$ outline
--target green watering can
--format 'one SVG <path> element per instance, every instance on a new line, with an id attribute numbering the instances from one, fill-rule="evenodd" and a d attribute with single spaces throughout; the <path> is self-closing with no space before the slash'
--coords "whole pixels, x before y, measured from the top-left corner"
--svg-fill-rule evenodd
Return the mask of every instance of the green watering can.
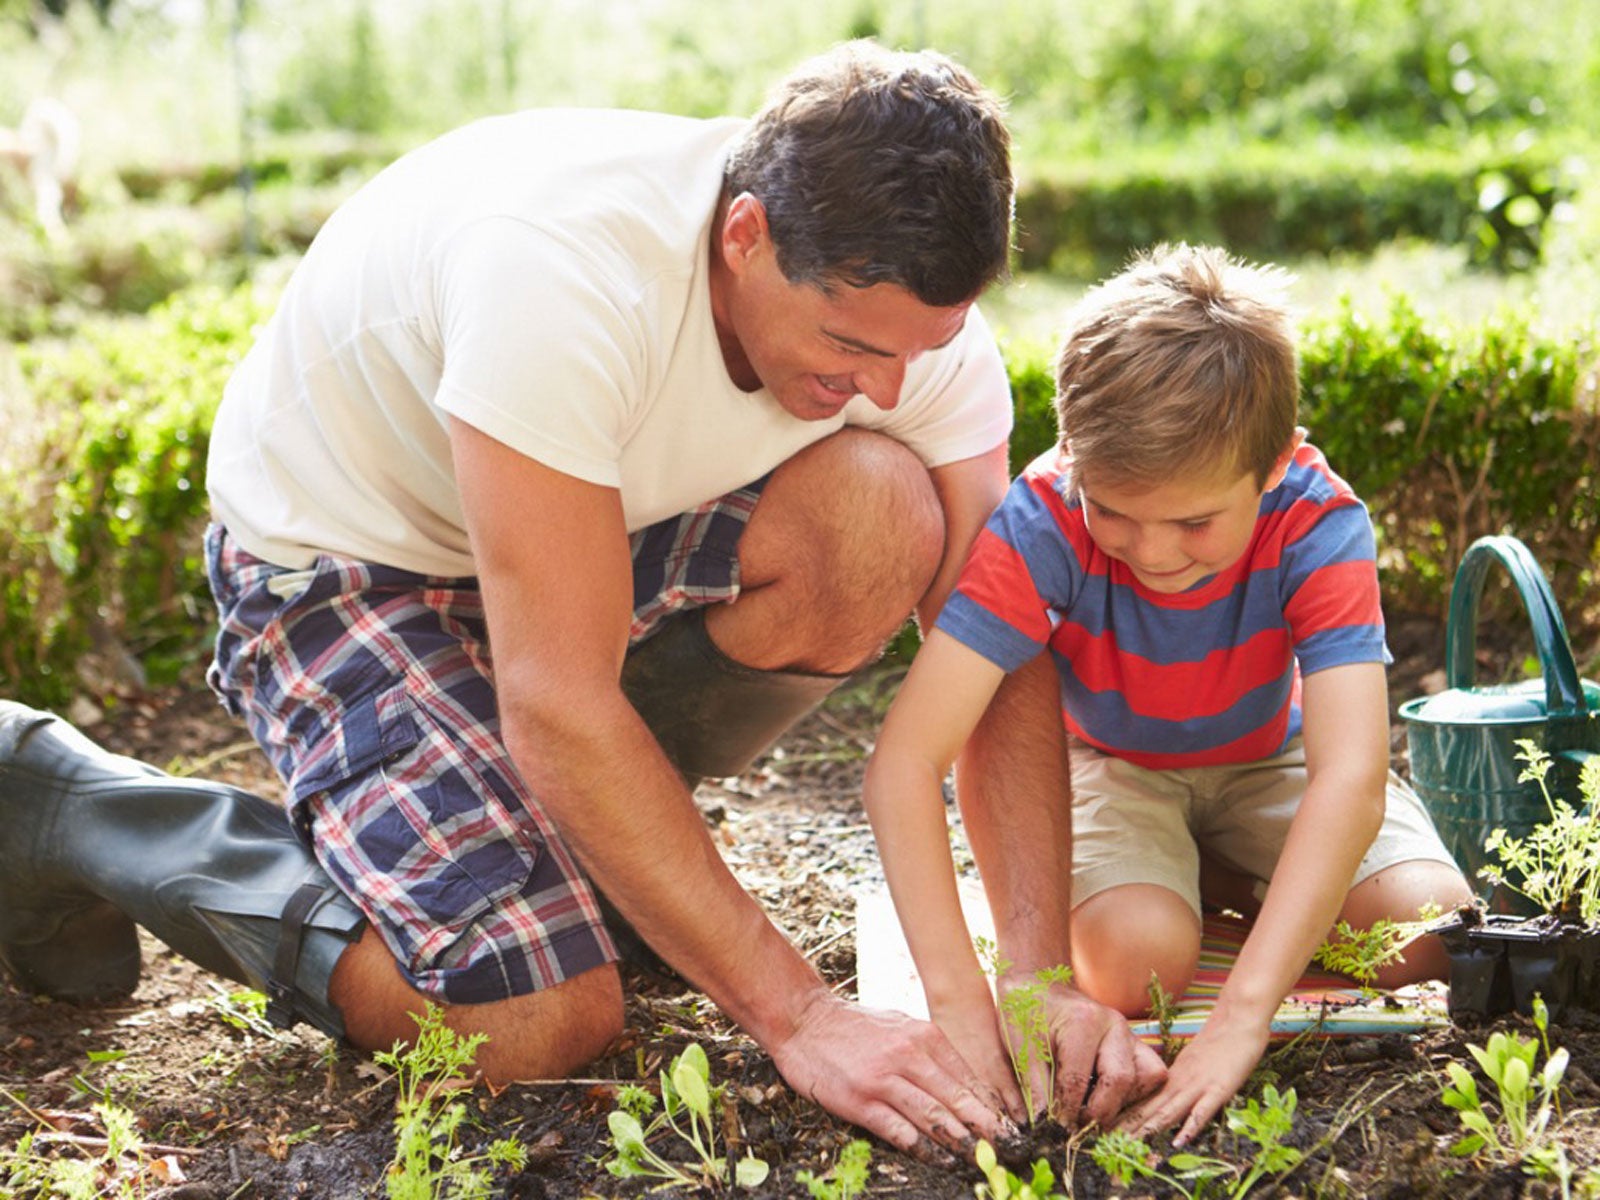
<path id="1" fill-rule="evenodd" d="M 1519 739 L 1530 739 L 1554 758 L 1547 782 L 1553 794 L 1578 802 L 1576 783 L 1583 759 L 1600 748 L 1600 684 L 1579 678 L 1563 619 L 1542 571 L 1524 544 L 1509 535 L 1480 538 L 1466 551 L 1453 583 L 1447 629 L 1446 692 L 1405 702 L 1398 710 L 1408 727 L 1413 786 L 1428 809 L 1444 843 L 1485 901 L 1492 887 L 1476 873 L 1488 860 L 1483 844 L 1493 829 L 1503 826 L 1512 836 L 1523 836 L 1549 816 L 1537 784 L 1517 782 L 1525 764 L 1517 758 Z M 1530 620 L 1543 677 L 1509 685 L 1475 687 L 1475 648 L 1478 607 L 1489 567 L 1497 562 L 1510 573 Z M 1500 897 L 1496 906 L 1513 911 L 1531 911 L 1519 897 Z"/>

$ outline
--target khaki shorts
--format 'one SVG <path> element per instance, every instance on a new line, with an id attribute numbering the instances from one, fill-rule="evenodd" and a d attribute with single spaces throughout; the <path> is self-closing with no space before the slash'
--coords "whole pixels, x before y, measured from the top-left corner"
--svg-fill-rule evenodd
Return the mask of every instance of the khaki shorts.
<path id="1" fill-rule="evenodd" d="M 1110 888 L 1127 884 L 1156 884 L 1180 895 L 1200 914 L 1199 867 L 1202 855 L 1257 880 L 1258 898 L 1271 878 L 1307 783 L 1303 745 L 1296 739 L 1282 755 L 1245 764 L 1155 771 L 1104 754 L 1071 738 L 1074 852 L 1072 902 L 1075 906 Z M 1351 887 L 1397 863 L 1420 860 L 1455 865 L 1416 794 L 1392 771 L 1388 775 L 1386 813 L 1382 828 L 1358 866 Z"/>

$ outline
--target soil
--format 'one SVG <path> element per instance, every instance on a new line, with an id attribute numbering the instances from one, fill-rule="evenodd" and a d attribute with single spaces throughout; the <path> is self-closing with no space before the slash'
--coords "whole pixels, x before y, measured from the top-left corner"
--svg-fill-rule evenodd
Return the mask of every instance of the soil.
<path id="1" fill-rule="evenodd" d="M 94 1007 L 48 1002 L 0 985 L 0 1197 L 58 1194 L 7 1180 L 4 1150 L 33 1133 L 29 1162 L 109 1159 L 95 1105 L 109 1102 L 134 1113 L 144 1149 L 120 1156 L 121 1171 L 101 1174 L 98 1194 L 168 1200 L 352 1200 L 382 1196 L 394 1151 L 395 1082 L 388 1070 L 303 1028 L 286 1034 L 262 1025 L 234 998 L 236 989 L 179 959 L 149 938 L 141 987 L 124 1002 Z M 582 1079 L 453 1092 L 468 1113 L 459 1138 L 470 1153 L 509 1136 L 528 1148 L 525 1169 L 497 1172 L 487 1195 L 527 1200 L 644 1195 L 650 1184 L 609 1175 L 607 1119 L 623 1083 L 649 1080 L 691 1040 L 708 1050 L 714 1083 L 726 1083 L 723 1130 L 739 1155 L 750 1149 L 773 1167 L 755 1197 L 807 1197 L 796 1172 L 823 1173 L 858 1132 L 785 1087 L 767 1056 L 696 993 L 629 969 L 628 1032 Z M 1527 1021 L 1513 1016 L 1474 1029 L 1447 1027 L 1416 1036 L 1294 1042 L 1268 1054 L 1261 1077 L 1299 1096 L 1290 1142 L 1307 1153 L 1299 1168 L 1257 1186 L 1255 1195 L 1484 1198 L 1560 1195 L 1560 1188 L 1519 1168 L 1452 1156 L 1462 1126 L 1440 1097 L 1447 1063 L 1474 1068 L 1467 1047 L 1500 1028 L 1531 1036 Z M 746 775 L 698 790 L 699 803 L 739 878 L 841 992 L 853 989 L 852 894 L 880 877 L 858 790 L 877 718 L 899 675 L 881 667 L 866 674 L 800 726 Z M 127 700 L 90 731 L 104 744 L 147 760 L 279 796 L 278 783 L 247 736 L 197 684 Z M 1600 1163 L 1600 1020 L 1577 1012 L 1550 1030 L 1550 1040 L 1572 1054 L 1552 1135 L 1577 1174 Z M 866 1196 L 928 1200 L 973 1196 L 977 1173 L 924 1164 L 874 1142 Z M 1437 621 L 1391 621 L 1393 701 L 1441 688 L 1443 633 Z M 1060 1132 L 1039 1139 L 1024 1159 L 1045 1155 L 1075 1197 L 1183 1194 L 1152 1182 L 1119 1188 Z M 1215 1124 L 1193 1149 L 1247 1167 L 1251 1148 Z M 1395 759 L 1403 767 L 1403 730 L 1395 728 Z"/>

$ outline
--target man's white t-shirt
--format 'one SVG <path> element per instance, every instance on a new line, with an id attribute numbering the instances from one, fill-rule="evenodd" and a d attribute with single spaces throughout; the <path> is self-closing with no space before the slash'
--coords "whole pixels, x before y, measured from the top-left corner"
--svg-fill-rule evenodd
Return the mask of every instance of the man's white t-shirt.
<path id="1" fill-rule="evenodd" d="M 215 513 L 245 550 L 271 563 L 302 569 L 324 552 L 438 576 L 476 575 L 453 471 L 447 413 L 561 473 L 619 490 L 629 531 L 683 512 L 759 478 L 805 446 L 848 424 L 879 429 L 910 447 L 930 468 L 981 454 L 1004 441 L 1012 420 L 1007 379 L 991 334 L 975 309 L 955 342 L 910 364 L 899 405 L 886 414 L 858 395 L 832 420 L 805 422 L 785 412 L 767 390 L 744 393 L 728 377 L 713 325 L 708 286 L 709 240 L 725 159 L 745 123 L 607 110 L 539 110 L 479 121 L 412 152 L 381 173 L 335 213 L 298 266 L 278 310 L 227 385 L 213 431 L 207 483 Z"/>

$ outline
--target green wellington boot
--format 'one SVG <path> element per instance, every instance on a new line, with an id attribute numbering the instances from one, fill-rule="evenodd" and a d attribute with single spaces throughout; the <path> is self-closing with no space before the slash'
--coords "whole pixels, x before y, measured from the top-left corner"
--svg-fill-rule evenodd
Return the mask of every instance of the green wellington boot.
<path id="1" fill-rule="evenodd" d="M 719 778 L 739 774 L 791 726 L 835 690 L 849 676 L 766 670 L 749 667 L 728 658 L 713 642 L 706 628 L 703 607 L 674 619 L 626 656 L 621 677 L 622 689 L 691 788 L 702 778 Z"/>
<path id="2" fill-rule="evenodd" d="M 729 658 L 713 642 L 705 626 L 705 609 L 695 609 L 666 623 L 661 630 L 627 654 L 620 679 L 624 691 L 692 792 L 701 779 L 737 775 L 848 677 L 751 668 Z M 624 959 L 645 970 L 673 981 L 681 980 L 597 889 L 596 895 L 607 924 Z"/>
<path id="3" fill-rule="evenodd" d="M 104 750 L 59 717 L 0 700 L 0 962 L 25 989 L 66 1000 L 91 1001 L 126 995 L 139 981 L 140 955 L 135 926 L 140 924 L 179 953 L 209 970 L 267 993 L 269 1018 L 282 1028 L 301 1020 L 335 1037 L 343 1037 L 343 1021 L 328 999 L 328 984 L 339 955 L 359 936 L 364 920 L 295 837 L 279 805 L 229 786 L 174 777 Z"/>

